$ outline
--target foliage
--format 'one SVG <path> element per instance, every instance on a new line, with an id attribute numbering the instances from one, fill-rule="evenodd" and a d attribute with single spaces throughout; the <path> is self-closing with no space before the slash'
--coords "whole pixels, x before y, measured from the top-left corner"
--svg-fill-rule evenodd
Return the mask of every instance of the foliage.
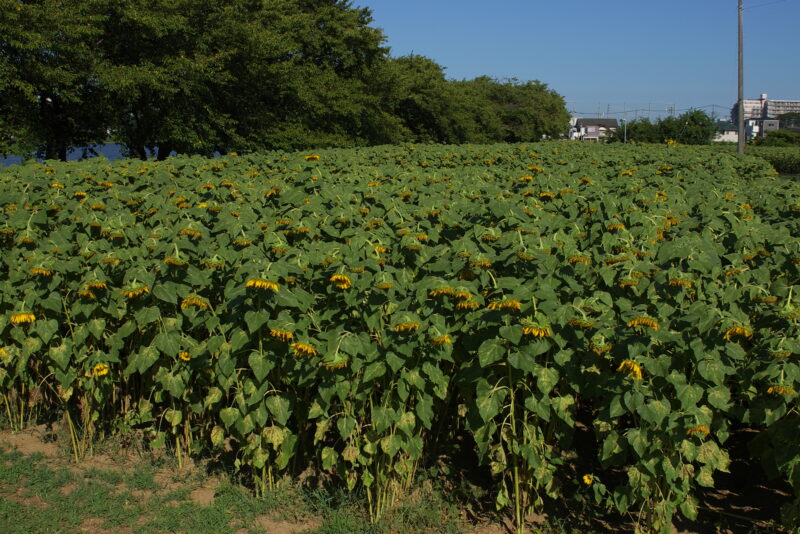
<path id="1" fill-rule="evenodd" d="M 562 98 L 539 82 L 500 82 L 483 77 L 471 82 L 446 81 L 441 65 L 419 55 L 391 59 L 382 31 L 371 26 L 371 12 L 343 0 L 259 2 L 235 0 L 229 2 L 153 1 L 120 2 L 105 0 L 23 3 L 1 0 L 0 7 L 10 15 L 0 23 L 2 121 L 0 125 L 0 150 L 6 152 L 36 144 L 47 158 L 65 159 L 68 148 L 106 141 L 110 133 L 114 140 L 125 145 L 130 155 L 143 159 L 154 152 L 162 160 L 172 152 L 207 155 L 264 149 L 369 145 L 408 142 L 455 142 L 539 140 L 543 135 L 556 136 L 566 129 L 566 109 Z M 483 128 L 490 117 L 493 127 L 487 132 Z"/>
<path id="2" fill-rule="evenodd" d="M 394 147 L 203 158 L 14 166 L 0 174 L 2 258 L 0 262 L 0 392 L 7 419 L 21 426 L 47 416 L 71 419 L 76 453 L 90 453 L 82 444 L 95 436 L 136 427 L 179 455 L 217 453 L 265 494 L 281 476 L 311 466 L 348 491 L 367 494 L 372 521 L 379 521 L 407 492 L 420 466 L 435 464 L 462 435 L 491 475 L 490 487 L 498 509 L 511 511 L 517 526 L 546 499 L 580 497 L 604 510 L 637 513 L 650 530 L 667 532 L 674 513 L 695 517 L 698 486 L 714 486 L 714 473 L 728 469 L 727 437 L 739 423 L 764 432 L 760 456 L 799 490 L 794 449 L 785 448 L 797 416 L 800 252 L 797 240 L 800 188 L 777 178 L 763 160 L 708 149 L 674 146 L 602 147 L 551 142 L 531 148 L 521 145 Z"/>
<path id="3" fill-rule="evenodd" d="M 709 144 L 716 133 L 714 122 L 705 112 L 698 110 L 692 110 L 676 117 L 667 117 L 652 123 L 646 118 L 630 121 L 627 126 L 627 141 L 651 143 L 662 143 L 672 140 L 681 144 L 692 145 Z M 623 128 L 619 128 L 607 140 L 612 141 L 623 141 Z"/>
<path id="4" fill-rule="evenodd" d="M 775 130 L 773 131 L 767 131 L 765 136 L 756 137 L 752 142 L 753 145 L 758 146 L 787 147 L 795 146 L 800 148 L 800 133 L 794 132 L 787 130 Z"/>
<path id="5" fill-rule="evenodd" d="M 748 153 L 761 158 L 769 162 L 779 174 L 800 174 L 800 148 L 796 147 L 749 146 L 748 145 L 747 152 Z"/>

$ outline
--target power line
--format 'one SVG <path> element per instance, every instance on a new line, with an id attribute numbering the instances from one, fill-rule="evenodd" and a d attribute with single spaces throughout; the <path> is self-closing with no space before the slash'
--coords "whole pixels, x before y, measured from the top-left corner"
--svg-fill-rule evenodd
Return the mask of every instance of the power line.
<path id="1" fill-rule="evenodd" d="M 762 7 L 784 2 L 787 0 L 772 0 L 774 1 L 767 2 L 744 8 L 745 11 Z"/>
<path id="2" fill-rule="evenodd" d="M 716 108 L 729 109 L 729 106 L 717 104 L 708 104 L 710 105 L 688 107 L 679 109 L 672 106 L 668 106 L 663 109 L 664 114 L 669 112 L 678 113 L 695 110 L 699 110 L 711 108 Z M 605 115 L 623 115 L 629 113 L 641 112 L 658 114 L 662 112 L 661 109 L 645 108 L 632 108 L 622 111 L 609 111 L 605 112 Z M 598 111 L 587 112 L 589 111 L 582 111 L 570 110 L 572 114 L 587 115 L 596 115 Z"/>

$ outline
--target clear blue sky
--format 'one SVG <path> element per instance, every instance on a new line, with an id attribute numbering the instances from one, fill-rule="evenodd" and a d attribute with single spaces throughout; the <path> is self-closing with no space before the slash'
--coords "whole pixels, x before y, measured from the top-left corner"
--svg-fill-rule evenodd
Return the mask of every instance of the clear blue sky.
<path id="1" fill-rule="evenodd" d="M 671 1 L 635 0 L 352 0 L 354 6 L 371 8 L 374 20 L 372 25 L 383 30 L 394 57 L 413 53 L 429 57 L 445 67 L 448 79 L 470 79 L 480 75 L 541 81 L 565 97 L 569 110 L 593 114 L 610 110 L 618 118 L 624 107 L 665 111 L 672 104 L 678 110 L 716 105 L 716 115 L 727 115 L 737 98 L 737 0 L 675 0 Z M 770 99 L 800 100 L 800 0 L 744 0 L 745 98 L 755 98 L 767 92 Z"/>

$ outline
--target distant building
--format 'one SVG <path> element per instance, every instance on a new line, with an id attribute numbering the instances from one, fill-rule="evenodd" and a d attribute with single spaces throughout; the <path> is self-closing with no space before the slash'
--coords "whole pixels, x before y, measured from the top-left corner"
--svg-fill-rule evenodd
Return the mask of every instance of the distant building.
<path id="1" fill-rule="evenodd" d="M 585 118 L 573 118 L 571 121 L 571 127 L 569 135 L 570 140 L 575 140 L 598 141 L 603 138 L 611 132 L 617 129 L 619 125 L 617 119 Z"/>
<path id="2" fill-rule="evenodd" d="M 769 100 L 767 93 L 762 93 L 759 99 L 747 99 L 743 100 L 745 131 L 748 140 L 754 137 L 763 136 L 769 131 L 779 129 L 780 125 L 778 119 L 781 115 L 794 112 L 800 113 L 800 100 Z M 738 106 L 734 105 L 732 109 L 731 117 L 734 122 L 737 120 Z"/>
<path id="3" fill-rule="evenodd" d="M 737 125 L 732 122 L 726 121 L 717 121 L 717 132 L 713 140 L 715 142 L 738 142 L 738 132 Z"/>
<path id="4" fill-rule="evenodd" d="M 783 114 L 795 112 L 800 114 L 800 100 L 769 100 L 767 93 L 762 93 L 759 99 L 747 99 L 743 100 L 744 112 L 744 119 L 777 119 Z M 737 106 L 734 104 L 733 114 L 736 113 Z M 733 115 L 732 119 L 737 118 Z"/>

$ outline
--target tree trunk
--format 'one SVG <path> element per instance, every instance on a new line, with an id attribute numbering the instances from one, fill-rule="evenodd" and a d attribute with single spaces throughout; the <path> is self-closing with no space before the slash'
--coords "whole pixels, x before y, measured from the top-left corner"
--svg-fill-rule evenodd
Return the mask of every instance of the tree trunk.
<path id="1" fill-rule="evenodd" d="M 147 154 L 144 145 L 135 144 L 135 145 L 128 146 L 133 157 L 143 160 L 147 160 Z"/>
<path id="2" fill-rule="evenodd" d="M 169 156 L 173 149 L 173 143 L 169 142 L 165 142 L 160 144 L 158 148 L 157 161 L 163 161 Z"/>

